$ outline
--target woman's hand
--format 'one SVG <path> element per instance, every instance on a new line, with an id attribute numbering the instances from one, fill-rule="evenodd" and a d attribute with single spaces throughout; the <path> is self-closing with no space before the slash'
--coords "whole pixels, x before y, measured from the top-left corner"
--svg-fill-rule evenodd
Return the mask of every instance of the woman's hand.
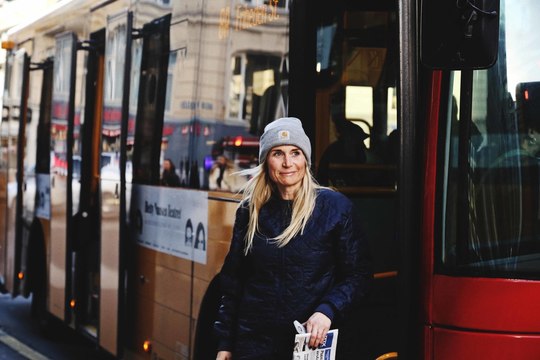
<path id="1" fill-rule="evenodd" d="M 327 316 L 320 312 L 315 312 L 306 322 L 304 325 L 308 333 L 311 333 L 309 344 L 310 348 L 315 348 L 319 346 L 324 340 L 330 328 L 331 324 L 331 320 Z"/>
<path id="2" fill-rule="evenodd" d="M 217 355 L 216 360 L 232 360 L 232 353 L 228 351 L 219 351 Z"/>

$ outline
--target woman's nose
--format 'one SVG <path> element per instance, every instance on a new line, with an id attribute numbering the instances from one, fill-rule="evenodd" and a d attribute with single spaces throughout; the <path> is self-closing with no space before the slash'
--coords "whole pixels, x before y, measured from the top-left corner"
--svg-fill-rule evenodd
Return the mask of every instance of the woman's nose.
<path id="1" fill-rule="evenodd" d="M 291 156 L 286 154 L 283 158 L 283 166 L 286 166 L 287 167 L 292 165 L 292 160 Z"/>

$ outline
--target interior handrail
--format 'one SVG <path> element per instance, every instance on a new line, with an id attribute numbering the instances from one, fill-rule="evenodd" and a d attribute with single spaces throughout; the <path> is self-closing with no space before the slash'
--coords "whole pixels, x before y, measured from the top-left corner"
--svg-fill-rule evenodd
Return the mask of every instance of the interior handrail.
<path id="1" fill-rule="evenodd" d="M 385 271 L 387 272 L 382 272 L 374 273 L 373 278 L 376 279 L 381 279 L 386 278 L 397 277 L 398 273 L 398 271 Z"/>

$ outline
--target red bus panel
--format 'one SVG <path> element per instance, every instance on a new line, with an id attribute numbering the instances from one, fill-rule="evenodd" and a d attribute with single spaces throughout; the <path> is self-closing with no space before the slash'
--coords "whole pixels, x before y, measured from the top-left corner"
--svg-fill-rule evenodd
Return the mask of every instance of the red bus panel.
<path id="1" fill-rule="evenodd" d="M 454 277 L 439 275 L 435 275 L 433 279 L 433 324 L 440 324 L 444 326 L 495 332 L 527 333 L 540 335 L 540 312 L 538 308 L 540 301 L 540 283 L 536 281 L 503 279 Z M 540 359 L 540 347 L 537 353 Z M 537 346 L 540 345 L 537 338 Z"/>

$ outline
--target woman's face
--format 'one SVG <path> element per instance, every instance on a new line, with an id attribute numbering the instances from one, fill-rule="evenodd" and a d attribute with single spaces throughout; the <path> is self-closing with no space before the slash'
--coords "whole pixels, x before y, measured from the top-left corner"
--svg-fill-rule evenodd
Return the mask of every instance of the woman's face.
<path id="1" fill-rule="evenodd" d="M 266 160 L 270 178 L 276 185 L 283 199 L 292 200 L 302 183 L 302 180 L 306 174 L 306 159 L 301 149 L 292 145 L 283 145 L 272 148 L 269 152 Z"/>
<path id="2" fill-rule="evenodd" d="M 163 163 L 163 170 L 168 171 L 172 170 L 171 169 L 171 164 L 169 160 L 165 160 Z"/>

